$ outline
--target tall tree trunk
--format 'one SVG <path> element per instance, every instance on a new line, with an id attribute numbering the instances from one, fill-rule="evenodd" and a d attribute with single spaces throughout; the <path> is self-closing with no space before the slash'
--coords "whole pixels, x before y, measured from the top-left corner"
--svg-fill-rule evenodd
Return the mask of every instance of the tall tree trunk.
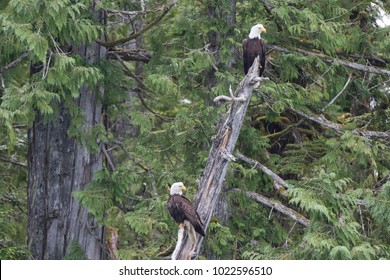
<path id="1" fill-rule="evenodd" d="M 72 196 L 73 192 L 85 189 L 86 185 L 92 180 L 94 172 L 102 167 L 102 158 L 100 152 L 93 154 L 86 147 L 67 135 L 71 120 L 70 112 L 62 104 L 55 120 L 49 122 L 45 121 L 39 112 L 36 113 L 36 118 L 28 133 L 28 165 L 29 169 L 28 180 L 28 244 L 32 257 L 36 259 L 63 259 L 71 244 L 76 244 L 82 249 L 87 259 L 99 259 L 103 258 L 104 235 L 103 228 L 97 225 L 96 220 L 88 214 L 87 209 L 81 206 L 77 200 Z M 80 96 L 77 101 L 79 107 L 84 111 L 83 121 L 87 129 L 102 122 L 102 109 L 97 97 L 101 93 L 99 89 L 92 90 L 84 86 L 80 91 Z M 79 54 L 84 56 L 90 64 L 104 56 L 103 49 L 94 43 L 89 46 L 75 48 Z"/>

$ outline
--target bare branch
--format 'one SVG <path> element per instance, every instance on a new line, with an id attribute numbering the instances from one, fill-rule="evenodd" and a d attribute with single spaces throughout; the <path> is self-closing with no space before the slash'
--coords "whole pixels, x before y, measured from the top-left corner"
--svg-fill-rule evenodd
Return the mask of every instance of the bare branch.
<path id="1" fill-rule="evenodd" d="M 383 185 L 389 181 L 390 179 L 390 174 L 387 175 L 377 182 L 376 183 L 374 186 L 374 194 L 377 195 L 381 190 Z"/>
<path id="2" fill-rule="evenodd" d="M 346 83 L 339 93 L 325 106 L 324 107 L 322 110 L 322 112 L 324 112 L 326 108 L 333 104 L 341 95 L 345 90 L 348 86 L 351 80 L 351 74 L 348 78 L 347 82 Z"/>
<path id="3" fill-rule="evenodd" d="M 116 170 L 116 169 L 114 164 L 105 146 L 105 144 L 102 144 L 101 147 L 101 149 L 104 154 L 108 164 L 113 172 L 114 171 Z"/>
<path id="4" fill-rule="evenodd" d="M 310 220 L 294 210 L 290 208 L 285 206 L 279 202 L 266 197 L 260 194 L 253 192 L 240 190 L 242 189 L 234 188 L 236 189 L 232 189 L 232 191 L 242 193 L 244 194 L 249 198 L 259 203 L 267 206 L 272 208 L 277 211 L 288 216 L 302 225 L 306 227 L 310 226 Z"/>
<path id="5" fill-rule="evenodd" d="M 291 111 L 299 115 L 300 116 L 319 124 L 335 131 L 338 133 L 342 134 L 343 133 L 341 129 L 342 127 L 340 124 L 334 123 L 326 119 L 323 115 L 319 116 L 311 115 L 305 113 L 298 110 L 297 110 L 290 108 Z"/>
<path id="6" fill-rule="evenodd" d="M 328 120 L 322 115 L 318 116 L 306 114 L 306 113 L 291 108 L 288 110 L 290 110 L 303 117 L 312 121 L 328 128 L 340 134 L 342 134 L 343 133 L 342 129 L 342 125 L 332 122 Z M 358 129 L 354 129 L 351 133 L 359 135 L 367 139 L 390 139 L 390 132 L 372 131 Z"/>
<path id="7" fill-rule="evenodd" d="M 107 58 L 114 59 L 116 59 L 116 55 L 118 55 L 122 60 L 127 61 L 140 61 L 146 63 L 150 62 L 149 61 L 152 57 L 152 53 L 146 50 L 140 49 L 125 50 L 123 49 L 110 49 L 106 54 Z"/>
<path id="8" fill-rule="evenodd" d="M 28 56 L 29 52 L 27 51 L 22 54 L 16 59 L 10 63 L 0 68 L 0 74 L 3 73 L 9 69 L 14 67 L 22 61 Z"/>
<path id="9" fill-rule="evenodd" d="M 324 53 L 318 53 L 305 50 L 298 48 L 285 48 L 274 45 L 267 45 L 267 48 L 271 50 L 275 50 L 280 52 L 284 52 L 288 53 L 295 52 L 302 54 L 306 56 L 314 56 L 319 58 L 326 62 L 339 64 L 358 71 L 363 72 L 374 73 L 374 74 L 390 76 L 390 70 L 384 69 L 377 67 L 373 66 L 369 66 L 357 63 L 344 60 L 338 58 L 334 58 L 323 54 Z"/>
<path id="10" fill-rule="evenodd" d="M 263 172 L 269 176 L 280 185 L 286 188 L 287 189 L 293 187 L 293 186 L 288 183 L 272 171 L 268 168 L 262 164 L 255 160 L 247 157 L 238 152 L 236 152 L 235 155 L 237 158 L 254 166 L 252 167 L 255 168 L 260 171 Z"/>
<path id="11" fill-rule="evenodd" d="M 16 161 L 12 159 L 8 159 L 0 156 L 0 161 L 6 162 L 20 167 L 27 168 L 27 164 Z"/>

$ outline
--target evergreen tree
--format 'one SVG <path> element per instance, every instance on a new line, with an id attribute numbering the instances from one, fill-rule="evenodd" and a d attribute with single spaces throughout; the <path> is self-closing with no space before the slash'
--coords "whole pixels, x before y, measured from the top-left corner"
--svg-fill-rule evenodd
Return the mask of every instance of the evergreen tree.
<path id="1" fill-rule="evenodd" d="M 1 230 L 3 258 L 28 258 L 22 225 L 27 220 L 26 209 L 44 219 L 42 230 L 48 232 L 59 225 L 63 205 L 85 206 L 99 230 L 94 239 L 93 250 L 100 250 L 107 241 L 111 258 L 130 259 L 162 258 L 176 242 L 177 226 L 165 209 L 169 185 L 182 180 L 188 188 L 187 198 L 195 199 L 197 182 L 202 176 L 218 122 L 226 114 L 230 104 L 215 104 L 211 101 L 218 95 L 228 95 L 230 85 L 234 90 L 244 77 L 241 56 L 241 43 L 254 24 L 262 23 L 268 31 L 262 36 L 267 45 L 267 62 L 264 76 L 271 78 L 253 94 L 235 151 L 237 160 L 230 163 L 222 195 L 226 199 L 215 211 L 199 258 L 236 259 L 372 259 L 389 258 L 390 246 L 388 205 L 390 200 L 389 125 L 390 27 L 378 27 L 379 8 L 390 14 L 388 1 L 348 1 L 344 0 L 234 1 L 101 1 L 96 8 L 88 2 L 6 0 L 0 12 L 0 94 L 0 133 L 1 137 L 0 158 L 1 210 L 0 223 L 6 230 Z M 33 258 L 63 258 L 67 248 L 71 255 L 65 258 L 103 258 L 102 253 L 90 254 L 83 241 L 77 240 L 74 228 L 70 227 L 65 242 L 55 241 L 51 244 L 61 244 L 61 254 L 42 254 L 28 244 Z M 47 198 L 47 206 L 33 204 L 40 197 Z M 109 229 L 105 240 L 100 230 L 103 225 Z M 29 177 L 29 195 L 22 191 Z M 40 185 L 42 189 L 37 197 L 32 190 Z M 69 181 L 74 188 L 63 193 Z M 102 11 L 101 17 L 95 17 L 96 11 Z"/>

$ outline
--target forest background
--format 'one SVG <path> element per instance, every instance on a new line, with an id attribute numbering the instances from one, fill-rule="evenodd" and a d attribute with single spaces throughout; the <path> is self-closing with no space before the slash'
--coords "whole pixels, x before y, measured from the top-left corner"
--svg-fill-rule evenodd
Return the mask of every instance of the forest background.
<path id="1" fill-rule="evenodd" d="M 230 103 L 214 102 L 216 96 L 229 94 L 229 87 L 235 89 L 244 77 L 241 44 L 253 24 L 262 23 L 268 31 L 262 36 L 267 45 L 267 61 L 264 76 L 269 78 L 253 94 L 228 172 L 200 252 L 199 259 L 388 259 L 390 255 L 390 66 L 390 28 L 380 24 L 381 15 L 390 13 L 389 1 L 341 0 L 268 0 L 264 1 L 212 0 L 153 1 L 149 0 L 87 1 L 55 0 L 1 0 L 0 8 L 0 259 L 167 259 L 176 243 L 177 226 L 166 210 L 169 186 L 176 181 L 185 182 L 190 200 L 196 198 L 197 186 L 208 158 L 218 122 L 228 111 Z"/>

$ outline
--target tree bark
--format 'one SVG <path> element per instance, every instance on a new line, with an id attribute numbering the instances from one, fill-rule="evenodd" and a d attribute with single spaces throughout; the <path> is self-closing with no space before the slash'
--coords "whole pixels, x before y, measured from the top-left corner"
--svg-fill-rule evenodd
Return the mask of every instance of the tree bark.
<path id="1" fill-rule="evenodd" d="M 81 206 L 77 200 L 72 196 L 73 192 L 85 189 L 86 185 L 92 180 L 94 172 L 102 167 L 102 158 L 100 152 L 93 154 L 86 147 L 67 135 L 71 120 L 71 115 L 63 103 L 56 118 L 48 123 L 38 111 L 36 114 L 36 118 L 28 133 L 28 166 L 29 170 L 28 179 L 28 244 L 33 259 L 62 259 L 66 255 L 70 245 L 76 242 L 88 259 L 99 259 L 103 258 L 104 232 L 93 217 L 89 215 L 87 209 Z M 101 93 L 99 89 L 94 91 L 84 86 L 80 91 L 80 95 L 76 103 L 85 112 L 83 119 L 85 126 L 89 129 L 93 126 L 102 122 L 102 109 L 97 97 Z M 94 43 L 92 45 L 76 48 L 78 53 L 86 58 L 89 64 L 105 56 L 103 48 Z"/>
<path id="2" fill-rule="evenodd" d="M 202 178 L 201 178 L 195 204 L 197 211 L 205 225 L 206 232 L 219 197 L 226 175 L 229 163 L 233 158 L 232 154 L 240 132 L 250 100 L 255 83 L 258 79 L 259 60 L 257 58 L 249 72 L 239 85 L 234 96 L 244 101 L 233 101 L 226 117 L 222 118 L 217 128 L 217 135 L 214 137 L 213 142 Z M 177 255 L 177 259 L 188 259 L 192 258 L 191 251 L 192 246 L 187 235 L 185 235 L 182 245 Z M 198 253 L 204 238 L 198 238 L 194 252 Z"/>

